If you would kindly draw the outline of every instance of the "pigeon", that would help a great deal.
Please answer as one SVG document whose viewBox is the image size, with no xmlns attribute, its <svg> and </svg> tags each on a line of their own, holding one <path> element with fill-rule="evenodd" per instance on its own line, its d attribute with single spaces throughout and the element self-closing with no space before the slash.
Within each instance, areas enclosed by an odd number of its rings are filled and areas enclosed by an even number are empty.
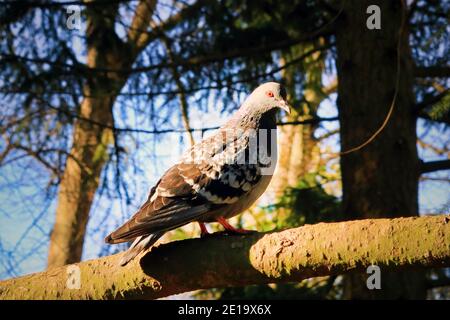
<svg viewBox="0 0 450 320">
<path fill-rule="evenodd" d="M 278 108 L 290 113 L 290 107 L 286 101 L 286 92 L 283 86 L 275 82 L 267 82 L 257 87 L 247 98 L 230 119 L 211 136 L 204 139 L 187 150 L 178 162 L 165 172 L 150 192 L 147 200 L 131 218 L 105 238 L 105 243 L 112 244 L 134 241 L 120 259 L 119 264 L 124 266 L 142 252 L 152 247 L 158 239 L 167 232 L 192 222 L 199 222 L 202 237 L 209 234 L 205 224 L 209 222 L 219 222 L 227 232 L 241 234 L 252 232 L 248 230 L 234 228 L 227 220 L 249 208 L 265 191 L 271 179 L 276 163 L 276 116 Z"/>
</svg>

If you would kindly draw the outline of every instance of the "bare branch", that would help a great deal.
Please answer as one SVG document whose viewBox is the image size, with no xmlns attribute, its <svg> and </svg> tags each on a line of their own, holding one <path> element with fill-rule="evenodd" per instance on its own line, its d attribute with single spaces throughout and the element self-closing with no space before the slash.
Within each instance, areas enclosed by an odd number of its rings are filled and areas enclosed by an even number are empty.
<svg viewBox="0 0 450 320">
<path fill-rule="evenodd" d="M 311 55 L 317 52 L 329 49 L 334 44 L 330 43 L 325 45 L 313 48 L 300 56 L 286 63 L 267 72 L 261 73 L 245 78 L 239 78 L 238 74 L 230 76 L 224 79 L 220 79 L 216 81 L 217 85 L 210 85 L 193 88 L 185 88 L 183 93 L 187 94 L 205 90 L 220 90 L 226 88 L 230 88 L 231 85 L 246 83 L 263 78 L 272 76 L 289 67 L 299 63 Z M 88 71 L 103 72 L 109 69 L 89 68 L 82 64 L 77 64 L 73 66 L 68 64 L 60 64 L 47 59 L 32 59 L 20 56 L 3 55 L 4 58 L 12 60 L 16 59 L 41 64 L 51 64 L 66 68 L 72 68 L 89 73 Z M 141 96 L 152 97 L 162 95 L 177 95 L 183 92 L 178 89 L 176 90 L 155 91 L 147 92 L 122 92 L 116 94 L 122 96 Z M 113 72 L 144 72 L 159 68 L 174 68 L 179 65 L 173 61 L 168 63 L 160 64 L 138 68 L 116 71 Z M 55 91 L 46 91 L 47 94 L 76 95 L 81 95 L 87 98 L 98 98 L 97 96 L 89 94 L 77 92 Z M 11 94 L 38 94 L 27 90 L 0 90 L 0 93 Z M 327 94 L 333 93 L 336 89 L 336 83 L 333 81 L 328 88 L 325 88 L 324 93 Z"/>
<path fill-rule="evenodd" d="M 63 113 L 70 117 L 83 121 L 87 122 L 93 125 L 113 130 L 117 132 L 131 132 L 151 134 L 179 133 L 194 132 L 203 132 L 211 130 L 215 130 L 219 128 L 218 126 L 211 127 L 195 128 L 190 128 L 189 130 L 183 129 L 171 129 L 151 130 L 136 128 L 120 128 L 96 121 L 82 116 L 82 115 L 63 109 L 55 107 L 49 104 L 48 101 L 42 101 L 42 102 L 47 104 L 49 108 L 50 108 Z M 316 123 L 328 121 L 338 121 L 338 117 L 322 118 L 318 117 L 314 117 L 314 118 L 298 121 L 281 122 L 277 123 L 278 126 L 293 125 L 315 124 Z"/>
<path fill-rule="evenodd" d="M 448 114 L 445 116 L 438 119 L 432 118 L 428 113 L 424 112 L 420 112 L 418 115 L 419 118 L 436 123 L 450 125 L 450 114 Z"/>
<path fill-rule="evenodd" d="M 25 152 L 28 155 L 32 157 L 42 164 L 45 167 L 53 173 L 56 177 L 60 178 L 61 173 L 59 169 L 60 168 L 58 168 L 54 166 L 43 157 L 42 156 L 42 152 L 39 150 L 33 150 L 32 148 L 15 143 L 11 144 L 11 145 L 13 149 L 21 150 Z"/>
<path fill-rule="evenodd" d="M 437 103 L 445 97 L 450 91 L 448 90 L 444 90 L 438 94 L 432 95 L 426 97 L 419 103 L 415 106 L 415 108 L 416 112 L 420 115 L 423 110 Z"/>
<path fill-rule="evenodd" d="M 192 133 L 190 124 L 189 119 L 189 108 L 186 95 L 186 90 L 181 79 L 181 76 L 176 67 L 172 67 L 171 69 L 173 77 L 179 91 L 178 97 L 179 99 L 181 110 L 181 115 L 184 127 L 189 137 L 191 147 L 195 144 L 195 141 Z M 170 62 L 173 62 L 174 56 L 171 46 L 170 40 L 164 35 L 163 40 L 164 45 L 166 49 L 167 55 Z"/>
<path fill-rule="evenodd" d="M 445 178 L 433 177 L 423 176 L 418 180 L 423 181 L 439 182 L 446 183 L 450 183 L 450 178 Z"/>
<path fill-rule="evenodd" d="M 55 9 L 59 10 L 63 7 L 74 5 L 81 6 L 90 7 L 110 5 L 112 3 L 116 3 L 116 4 L 120 3 L 133 2 L 138 0 L 94 0 L 90 1 L 82 0 L 77 0 L 60 2 L 54 1 L 49 1 L 27 0 L 23 0 L 19 2 L 10 0 L 8 1 L 0 1 L 0 5 L 17 5 L 45 9 Z"/>
<path fill-rule="evenodd" d="M 424 67 L 416 66 L 414 70 L 414 73 L 416 77 L 432 77 L 449 78 L 450 76 L 450 66 L 436 66 Z"/>
<path fill-rule="evenodd" d="M 337 121 L 339 120 L 338 117 L 321 118 L 322 117 L 315 117 L 313 118 L 307 119 L 300 121 L 293 121 L 281 122 L 277 123 L 278 126 L 293 125 L 315 124 L 316 124 L 323 121 Z"/>
<path fill-rule="evenodd" d="M 111 68 L 88 66 L 81 63 L 72 64 L 57 62 L 44 58 L 31 58 L 15 55 L 0 55 L 5 59 L 13 60 L 14 59 L 41 64 L 48 64 L 55 66 L 85 73 L 87 75 L 91 74 L 92 72 L 126 74 L 138 73 L 179 66 L 191 67 L 194 66 L 200 66 L 231 59 L 265 53 L 286 48 L 294 45 L 303 42 L 313 39 L 318 36 L 323 35 L 316 31 L 301 37 L 283 40 L 269 44 L 266 44 L 256 47 L 231 49 L 225 52 L 212 52 L 208 54 L 170 62 L 163 62 L 141 67 L 129 68 Z M 268 73 L 264 73 L 264 76 L 272 75 L 280 70 L 300 61 L 315 52 L 328 49 L 333 44 L 329 44 L 315 48 L 290 62 L 280 68 L 277 68 Z M 161 37 L 160 32 L 154 38 Z M 247 78 L 246 81 L 239 82 L 248 82 Z M 261 74 L 256 77 L 261 77 Z"/>
<path fill-rule="evenodd" d="M 141 0 L 136 8 L 132 23 L 128 30 L 128 43 L 139 50 L 147 43 L 146 39 L 148 36 L 145 31 L 150 25 L 150 21 L 154 13 L 157 4 L 157 0 Z"/>
<path fill-rule="evenodd" d="M 327 86 L 322 89 L 323 93 L 327 95 L 329 95 L 336 92 L 337 90 L 338 85 L 338 81 L 337 78 L 333 78 Z"/>
<path fill-rule="evenodd" d="M 426 162 L 422 162 L 421 164 L 420 173 L 422 174 L 436 171 L 445 170 L 450 170 L 450 159 L 448 160 L 443 160 Z"/>
<path fill-rule="evenodd" d="M 444 278 L 441 278 L 428 280 L 426 284 L 427 288 L 428 289 L 432 289 L 440 287 L 445 287 L 450 286 L 450 278 L 448 277 Z"/>
<path fill-rule="evenodd" d="M 448 146 L 438 147 L 431 143 L 426 142 L 422 139 L 419 138 L 417 141 L 418 145 L 425 149 L 429 149 L 430 150 L 436 154 L 441 156 L 446 155 L 449 159 L 450 157 L 450 150 L 446 147 Z"/>
<path fill-rule="evenodd" d="M 340 132 L 340 130 L 338 129 L 333 130 L 329 131 L 322 135 L 316 138 L 318 142 L 319 141 L 322 141 Z"/>
<path fill-rule="evenodd" d="M 188 5 L 183 8 L 177 13 L 171 16 L 164 21 L 157 25 L 152 23 L 152 31 L 144 33 L 142 29 L 146 28 L 145 23 L 146 21 L 150 25 L 151 19 L 151 15 L 140 21 L 139 26 L 137 22 L 134 28 L 141 29 L 138 41 L 135 42 L 137 51 L 139 51 L 146 47 L 150 42 L 158 38 L 163 32 L 172 28 L 185 19 L 189 16 L 196 12 L 203 6 L 208 3 L 206 0 L 197 0 L 194 4 Z"/>
</svg>

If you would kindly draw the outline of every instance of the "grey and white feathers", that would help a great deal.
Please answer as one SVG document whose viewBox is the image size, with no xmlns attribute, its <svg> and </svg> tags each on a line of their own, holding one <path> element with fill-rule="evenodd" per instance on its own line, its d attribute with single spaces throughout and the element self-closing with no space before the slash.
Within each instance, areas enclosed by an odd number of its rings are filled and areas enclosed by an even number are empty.
<svg viewBox="0 0 450 320">
<path fill-rule="evenodd" d="M 273 136 L 276 131 L 276 111 L 279 107 L 290 113 L 289 107 L 286 102 L 286 92 L 280 84 L 272 82 L 261 85 L 252 92 L 233 116 L 212 136 L 203 140 L 192 147 L 186 152 L 179 162 L 167 170 L 150 192 L 147 200 L 137 212 L 124 224 L 105 238 L 106 243 L 113 244 L 134 241 L 119 263 L 124 266 L 137 255 L 152 246 L 164 233 L 194 221 L 201 222 L 211 222 L 229 218 L 242 212 L 251 206 L 265 190 L 271 179 L 271 174 L 263 173 L 266 167 L 275 165 L 276 159 L 276 140 Z M 270 160 L 264 163 L 254 155 L 259 153 L 262 144 L 266 148 L 265 152 Z M 264 130 L 270 133 L 265 137 L 258 134 Z M 256 150 L 252 142 L 256 139 Z"/>
</svg>

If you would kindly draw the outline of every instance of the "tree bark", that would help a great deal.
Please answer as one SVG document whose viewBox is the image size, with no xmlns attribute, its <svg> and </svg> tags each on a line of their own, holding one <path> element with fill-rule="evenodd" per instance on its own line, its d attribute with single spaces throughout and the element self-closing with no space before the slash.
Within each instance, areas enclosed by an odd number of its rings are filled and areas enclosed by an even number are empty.
<svg viewBox="0 0 450 320">
<path fill-rule="evenodd" d="M 99 127 L 83 121 L 77 121 L 74 127 L 73 144 L 70 152 L 71 156 L 67 160 L 65 170 L 59 189 L 55 223 L 51 234 L 48 258 L 48 267 L 59 266 L 80 261 L 82 253 L 84 238 L 90 210 L 99 182 L 100 174 L 104 164 L 107 160 L 107 148 L 112 138 L 110 130 Z M 111 107 L 108 97 L 104 100 L 92 99 L 85 99 L 81 106 L 81 114 L 87 114 L 88 118 L 107 125 L 112 123 Z"/>
<path fill-rule="evenodd" d="M 414 115 L 413 68 L 408 41 L 407 20 L 401 33 L 402 17 L 402 1 L 391 1 L 387 0 L 369 1 L 353 0 L 342 2 L 344 8 L 336 30 L 338 85 L 338 104 L 341 129 L 341 150 L 347 150 L 364 142 L 380 127 L 388 112 L 396 91 L 398 90 L 393 113 L 386 126 L 375 140 L 360 150 L 341 157 L 341 164 L 343 188 L 343 212 L 348 213 L 348 219 L 411 216 L 418 216 L 418 192 L 419 162 L 416 146 L 416 119 Z M 384 276 L 382 285 L 386 290 L 374 291 L 358 285 L 362 281 L 358 275 L 348 277 L 345 287 L 346 297 L 362 299 L 379 298 L 425 298 L 424 274 L 406 272 L 401 274 L 393 274 Z M 367 6 L 376 4 L 381 8 L 381 30 L 369 30 L 366 26 L 366 20 L 369 16 L 366 12 Z M 400 52 L 396 51 L 400 41 Z M 397 84 L 397 71 L 400 77 Z"/>
<path fill-rule="evenodd" d="M 84 88 L 85 97 L 81 103 L 79 112 L 82 119 L 78 119 L 74 124 L 72 145 L 59 188 L 55 222 L 51 235 L 48 257 L 48 267 L 59 266 L 80 261 L 89 213 L 99 182 L 101 171 L 108 159 L 108 147 L 113 143 L 113 136 L 110 128 L 113 124 L 112 107 L 118 93 L 128 77 L 124 74 L 112 73 L 97 75 L 94 80 L 88 76 Z M 117 9 L 117 3 L 112 5 L 87 7 L 86 11 L 87 21 L 87 46 L 88 50 L 87 65 L 93 68 L 125 68 L 131 66 L 131 51 L 118 37 L 114 31 L 114 21 Z"/>
<path fill-rule="evenodd" d="M 159 298 L 174 294 L 200 289 L 219 287 L 298 281 L 311 277 L 361 272 L 365 273 L 367 266 L 378 265 L 382 280 L 389 271 L 398 271 L 415 267 L 450 267 L 450 216 L 439 215 L 416 218 L 373 219 L 333 223 L 321 223 L 283 231 L 263 234 L 258 233 L 244 236 L 211 236 L 207 238 L 178 241 L 156 247 L 133 261 L 125 267 L 118 266 L 120 254 L 83 262 L 70 266 L 52 268 L 46 271 L 0 282 L 0 299 L 112 299 Z M 79 287 L 70 286 L 76 272 L 69 276 L 69 270 L 79 269 Z M 360 279 L 366 287 L 367 273 Z M 378 291 L 387 290 L 382 286 Z"/>
</svg>

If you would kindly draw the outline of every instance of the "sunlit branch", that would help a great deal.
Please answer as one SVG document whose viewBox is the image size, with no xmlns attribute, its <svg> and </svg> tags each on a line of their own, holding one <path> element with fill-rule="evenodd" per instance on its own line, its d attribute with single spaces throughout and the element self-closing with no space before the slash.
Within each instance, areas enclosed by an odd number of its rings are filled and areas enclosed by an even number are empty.
<svg viewBox="0 0 450 320">
<path fill-rule="evenodd" d="M 359 272 L 365 272 L 368 266 L 377 265 L 382 272 L 393 271 L 402 271 L 406 268 L 450 267 L 449 237 L 450 217 L 442 215 L 417 217 L 390 219 L 373 219 L 310 225 L 277 232 L 259 233 L 243 236 L 224 236 L 214 235 L 206 239 L 195 239 L 178 241 L 158 246 L 133 261 L 124 268 L 118 265 L 121 254 L 104 257 L 71 265 L 72 269 L 79 270 L 79 288 L 75 290 L 67 287 L 69 273 L 67 266 L 52 268 L 45 272 L 37 273 L 0 282 L 0 299 L 154 299 L 198 289 L 273 283 L 298 282 L 308 278 Z"/>
</svg>

